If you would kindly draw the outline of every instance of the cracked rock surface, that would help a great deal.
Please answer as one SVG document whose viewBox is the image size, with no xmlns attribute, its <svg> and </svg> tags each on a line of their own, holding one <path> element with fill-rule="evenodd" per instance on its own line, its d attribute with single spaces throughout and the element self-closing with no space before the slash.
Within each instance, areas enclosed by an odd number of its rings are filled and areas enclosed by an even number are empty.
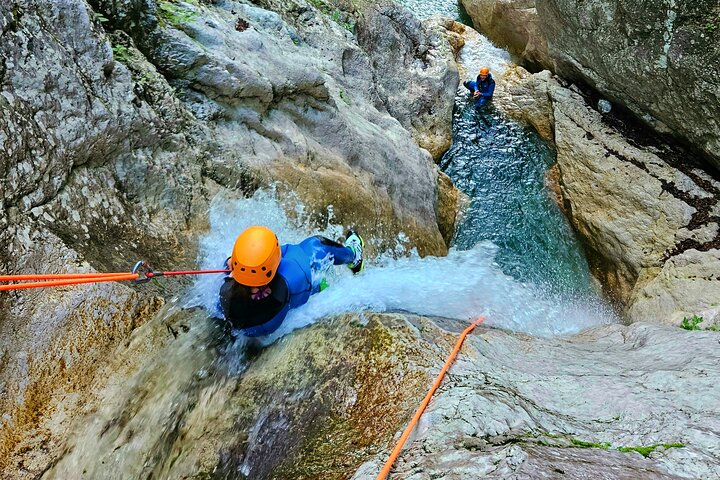
<svg viewBox="0 0 720 480">
<path fill-rule="evenodd" d="M 629 327 L 613 326 L 592 329 L 572 338 L 545 340 L 482 328 L 467 339 L 461 354 L 403 450 L 390 478 L 415 479 L 447 478 L 458 479 L 484 477 L 493 478 L 720 478 L 717 450 L 720 423 L 716 420 L 717 407 L 712 398 L 719 393 L 715 383 L 718 335 L 714 332 L 687 332 L 670 327 L 636 324 Z M 374 478 L 386 457 L 380 456 L 359 468 L 353 479 Z M 436 327 L 425 320 L 408 318 L 424 334 Z M 680 344 L 698 354 L 689 362 Z M 644 456 L 631 447 L 651 446 Z M 438 357 L 436 371 L 442 360 Z"/>
<path fill-rule="evenodd" d="M 612 101 L 629 109 L 640 119 L 660 132 L 680 137 L 702 152 L 706 160 L 716 168 L 720 168 L 720 42 L 720 4 L 714 0 L 687 2 L 666 1 L 649 3 L 641 0 L 597 0 L 578 2 L 573 0 L 462 0 L 477 28 L 500 45 L 507 46 L 535 67 L 546 68 L 563 77 L 588 84 Z"/>
<path fill-rule="evenodd" d="M 703 327 L 711 326 L 720 320 L 720 269 L 718 263 L 720 243 L 719 221 L 720 181 L 714 171 L 703 167 L 699 160 L 618 116 L 601 114 L 590 105 L 584 93 L 572 86 L 564 86 L 546 72 L 531 75 L 519 67 L 510 70 L 499 81 L 498 106 L 510 114 L 529 123 L 555 142 L 564 208 L 585 243 L 592 271 L 631 320 L 679 324 L 683 318 L 696 315 L 704 317 Z"/>
<path fill-rule="evenodd" d="M 204 320 L 202 312 L 180 311 L 172 307 L 139 329 L 96 378 L 96 390 L 83 415 L 75 420 L 61 442 L 50 443 L 34 464 L 44 479 L 165 478 L 308 479 L 373 479 L 450 352 L 465 322 L 405 314 L 348 314 L 325 319 L 269 346 L 247 361 Z M 631 326 L 605 326 L 568 338 L 540 339 L 480 326 L 471 334 L 396 463 L 390 479 L 468 478 L 604 478 L 720 478 L 719 437 L 718 332 L 688 332 L 671 327 L 637 323 Z M 688 350 L 695 352 L 694 360 L 688 361 Z"/>
</svg>

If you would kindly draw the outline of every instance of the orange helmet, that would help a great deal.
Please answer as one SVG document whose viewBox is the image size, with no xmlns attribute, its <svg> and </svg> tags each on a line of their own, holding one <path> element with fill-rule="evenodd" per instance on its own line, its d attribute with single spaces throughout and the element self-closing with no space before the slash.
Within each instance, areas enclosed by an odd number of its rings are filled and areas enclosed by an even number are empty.
<svg viewBox="0 0 720 480">
<path fill-rule="evenodd" d="M 480 69 L 479 74 L 482 75 L 488 75 L 490 72 L 489 68 L 485 66 L 484 66 Z"/>
<path fill-rule="evenodd" d="M 270 283 L 277 271 L 281 258 L 281 249 L 276 235 L 269 229 L 263 226 L 251 226 L 242 232 L 238 237 L 234 245 L 230 261 L 231 275 L 239 284 L 254 287 L 258 287 Z"/>
</svg>

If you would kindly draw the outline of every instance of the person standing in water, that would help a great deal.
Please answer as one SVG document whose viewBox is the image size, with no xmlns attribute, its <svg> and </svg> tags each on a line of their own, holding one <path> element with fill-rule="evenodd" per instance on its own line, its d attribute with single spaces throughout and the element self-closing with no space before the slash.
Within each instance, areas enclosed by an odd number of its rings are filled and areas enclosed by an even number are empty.
<svg viewBox="0 0 720 480">
<path fill-rule="evenodd" d="M 231 271 L 225 278 L 219 293 L 219 301 L 226 321 L 245 336 L 256 337 L 271 334 L 280 326 L 290 310 L 306 303 L 312 294 L 319 292 L 322 288 L 321 284 L 312 284 L 313 273 L 323 268 L 322 261 L 328 258 L 336 265 L 346 264 L 355 275 L 363 270 L 363 239 L 352 230 L 347 233 L 344 245 L 321 236 L 312 236 L 297 244 L 280 244 L 274 232 L 265 226 L 252 226 L 243 231 L 237 238 L 231 255 L 227 261 L 227 267 Z"/>
<path fill-rule="evenodd" d="M 473 94 L 474 104 L 475 108 L 481 108 L 491 100 L 495 89 L 495 82 L 488 67 L 484 66 L 480 70 L 478 75 L 475 81 L 466 81 L 462 84 Z"/>
</svg>

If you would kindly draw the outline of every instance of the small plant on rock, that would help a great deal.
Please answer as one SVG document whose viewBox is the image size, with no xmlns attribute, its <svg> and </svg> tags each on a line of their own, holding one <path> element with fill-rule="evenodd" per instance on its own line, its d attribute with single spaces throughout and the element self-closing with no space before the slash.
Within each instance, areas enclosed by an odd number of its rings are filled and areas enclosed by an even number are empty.
<svg viewBox="0 0 720 480">
<path fill-rule="evenodd" d="M 707 33 L 712 34 L 717 30 L 718 26 L 716 23 L 711 21 L 706 24 L 705 29 Z"/>
<path fill-rule="evenodd" d="M 351 105 L 351 101 L 349 97 L 346 92 L 342 89 L 339 90 L 339 95 L 342 100 L 348 105 Z"/>
<path fill-rule="evenodd" d="M 665 449 L 676 448 L 683 448 L 686 446 L 681 443 L 670 443 L 666 444 L 657 444 L 646 446 L 624 446 L 618 447 L 618 451 L 625 453 L 633 452 L 638 453 L 647 458 L 652 453 L 658 448 L 661 447 Z"/>
<path fill-rule="evenodd" d="M 704 321 L 703 317 L 695 315 L 689 318 L 687 317 L 683 318 L 681 324 L 681 328 L 688 330 L 701 330 L 701 327 L 698 325 Z"/>
<path fill-rule="evenodd" d="M 169 24 L 176 27 L 182 24 L 187 23 L 196 17 L 197 13 L 186 8 L 170 0 L 161 0 L 157 2 L 158 14 L 161 24 L 165 25 Z M 194 4 L 192 1 L 188 3 Z"/>
<path fill-rule="evenodd" d="M 125 46 L 120 44 L 116 44 L 112 46 L 113 56 L 116 61 L 120 61 L 126 63 L 130 58 L 130 50 Z"/>
<path fill-rule="evenodd" d="M 95 20 L 102 24 L 106 23 L 110 20 L 100 13 L 95 12 L 94 15 Z"/>
</svg>

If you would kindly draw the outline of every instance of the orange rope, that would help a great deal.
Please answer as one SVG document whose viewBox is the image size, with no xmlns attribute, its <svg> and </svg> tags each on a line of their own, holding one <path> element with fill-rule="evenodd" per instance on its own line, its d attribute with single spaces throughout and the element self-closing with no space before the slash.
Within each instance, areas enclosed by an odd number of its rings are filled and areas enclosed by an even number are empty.
<svg viewBox="0 0 720 480">
<path fill-rule="evenodd" d="M 439 386 L 444 376 L 454 361 L 467 335 L 478 325 L 484 321 L 484 317 L 480 317 L 463 331 L 457 341 L 453 350 L 450 354 L 432 386 L 418 408 L 409 424 L 406 428 L 383 468 L 375 480 L 385 480 L 411 432 L 414 429 L 436 390 Z"/>
<path fill-rule="evenodd" d="M 78 279 L 102 277 L 113 276 L 124 274 L 126 272 L 106 273 L 102 273 L 94 272 L 92 273 L 55 274 L 41 274 L 19 275 L 0 275 L 0 282 L 22 281 L 35 280 L 49 280 L 72 279 Z"/>
<path fill-rule="evenodd" d="M 117 273 L 115 274 L 105 274 L 97 276 L 68 278 L 54 281 L 43 281 L 19 284 L 0 285 L 0 291 L 27 289 L 80 284 L 134 280 L 140 277 L 138 273 Z"/>
</svg>

